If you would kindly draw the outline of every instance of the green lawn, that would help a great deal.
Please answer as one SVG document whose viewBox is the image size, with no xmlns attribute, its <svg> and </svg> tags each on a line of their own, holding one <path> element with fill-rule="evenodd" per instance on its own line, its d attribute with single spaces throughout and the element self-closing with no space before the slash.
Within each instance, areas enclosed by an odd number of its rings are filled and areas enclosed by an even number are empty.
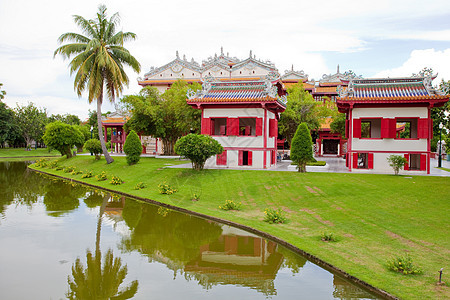
<svg viewBox="0 0 450 300">
<path fill-rule="evenodd" d="M 438 270 L 444 267 L 444 281 L 449 281 L 448 269 L 450 264 L 450 240 L 448 236 L 450 229 L 448 218 L 450 210 L 450 178 L 423 176 L 407 176 L 323 173 L 311 173 L 227 170 L 206 170 L 199 172 L 188 169 L 175 169 L 163 167 L 186 162 L 168 159 L 142 158 L 138 165 L 127 166 L 124 157 L 116 157 L 113 164 L 107 165 L 104 160 L 96 161 L 90 156 L 79 156 L 68 160 L 61 158 L 59 165 L 76 166 L 78 170 L 92 170 L 95 174 L 106 171 L 109 176 L 119 176 L 125 183 L 116 187 L 107 181 L 99 182 L 95 178 L 83 179 L 88 183 L 173 205 L 250 226 L 278 237 L 360 279 L 403 299 L 450 299 L 449 286 L 436 286 Z M 421 275 L 403 275 L 387 270 L 386 263 L 389 258 L 407 253 L 425 272 Z M 290 222 L 285 224 L 271 225 L 262 221 L 264 216 L 263 212 L 268 207 L 283 209 Z M 242 203 L 241 211 L 223 211 L 218 208 L 226 199 Z M 179 190 L 174 195 L 161 195 L 158 191 L 158 184 L 165 182 Z M 332 233 L 338 237 L 338 242 L 323 243 L 319 238 L 323 232 Z M 47 168 L 36 168 L 43 171 L 80 180 L 82 175 L 73 175 Z M 134 190 L 135 185 L 141 181 L 147 184 L 147 189 Z M 191 201 L 194 193 L 201 195 L 199 201 Z"/>
<path fill-rule="evenodd" d="M 1 149 L 0 150 L 0 159 L 5 158 L 10 158 L 31 157 L 35 157 L 56 156 L 60 156 L 60 152 L 54 151 L 49 152 L 48 149 L 44 148 L 39 148 L 35 150 L 26 151 L 25 148 L 3 148 Z"/>
<path fill-rule="evenodd" d="M 450 172 L 450 169 L 448 168 L 440 167 L 442 168 L 437 168 L 448 172 Z"/>
</svg>

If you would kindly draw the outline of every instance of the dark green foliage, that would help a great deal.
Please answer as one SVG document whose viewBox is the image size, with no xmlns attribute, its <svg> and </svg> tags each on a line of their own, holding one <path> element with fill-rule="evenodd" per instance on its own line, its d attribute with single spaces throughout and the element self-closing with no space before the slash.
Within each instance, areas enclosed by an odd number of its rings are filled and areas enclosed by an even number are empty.
<svg viewBox="0 0 450 300">
<path fill-rule="evenodd" d="M 19 136 L 18 128 L 15 122 L 15 118 L 14 111 L 8 107 L 4 102 L 0 102 L 0 146 L 3 147 L 5 142 L 11 143 L 13 141 Z"/>
<path fill-rule="evenodd" d="M 69 159 L 72 155 L 71 150 L 75 144 L 83 144 L 84 138 L 77 126 L 65 124 L 60 121 L 56 121 L 47 125 L 43 139 L 46 145 L 58 151 L 63 155 L 66 155 Z"/>
<path fill-rule="evenodd" d="M 202 88 L 198 83 L 189 85 L 183 80 L 177 80 L 172 86 L 160 96 L 158 92 L 154 87 L 146 87 L 142 89 L 138 95 L 125 96 L 121 101 L 132 113 L 132 117 L 125 125 L 126 130 L 131 129 L 157 138 L 161 138 L 163 142 L 165 155 L 174 155 L 174 143 L 181 137 L 191 132 L 198 132 L 200 129 L 200 124 L 201 110 L 194 109 L 186 103 L 186 94 L 189 89 L 195 91 Z"/>
<path fill-rule="evenodd" d="M 37 141 L 42 140 L 42 136 L 45 130 L 45 125 L 47 122 L 47 114 L 45 109 L 38 108 L 32 103 L 28 103 L 28 106 L 18 106 L 14 109 L 15 113 L 15 123 L 17 126 L 21 135 L 26 142 L 27 148 L 31 147 L 32 140 Z"/>
<path fill-rule="evenodd" d="M 345 125 L 346 117 L 345 113 L 341 113 L 337 112 L 335 116 L 334 115 L 333 120 L 330 124 L 330 126 L 331 132 L 335 133 L 339 133 L 344 139 L 345 137 Z"/>
<path fill-rule="evenodd" d="M 128 134 L 123 148 L 126 155 L 126 159 L 128 164 L 131 165 L 138 163 L 140 159 L 140 155 L 142 152 L 142 147 L 141 142 L 138 136 L 134 130 L 131 130 L 129 134 Z"/>
<path fill-rule="evenodd" d="M 392 259 L 388 261 L 388 268 L 392 271 L 398 272 L 404 274 L 402 275 L 415 274 L 420 274 L 423 272 L 421 268 L 413 264 L 411 257 L 407 254 L 406 255 L 401 257 L 401 256 L 393 258 Z"/>
<path fill-rule="evenodd" d="M 102 149 L 100 141 L 97 139 L 90 139 L 85 142 L 84 146 L 87 150 L 95 155 L 95 159 L 98 160 L 100 159 L 102 153 Z"/>
<path fill-rule="evenodd" d="M 202 170 L 207 159 L 212 156 L 223 152 L 223 148 L 220 143 L 213 139 L 211 136 L 194 134 L 190 134 L 183 137 L 178 140 L 175 145 L 175 149 L 176 153 L 187 158 L 191 160 L 193 169 L 198 170 Z"/>
<path fill-rule="evenodd" d="M 306 124 L 307 123 L 301 123 L 298 127 L 295 134 L 291 144 L 291 149 L 290 153 L 291 159 L 298 167 L 298 172 L 306 172 L 306 163 L 313 159 L 312 141 L 311 137 L 310 132 Z"/>
</svg>

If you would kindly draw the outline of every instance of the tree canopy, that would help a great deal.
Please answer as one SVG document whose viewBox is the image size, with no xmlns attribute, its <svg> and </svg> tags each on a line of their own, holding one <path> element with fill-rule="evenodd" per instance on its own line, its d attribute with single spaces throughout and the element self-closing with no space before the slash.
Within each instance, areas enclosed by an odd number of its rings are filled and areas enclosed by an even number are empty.
<svg viewBox="0 0 450 300">
<path fill-rule="evenodd" d="M 34 104 L 30 102 L 27 106 L 21 106 L 19 105 L 14 109 L 16 118 L 15 117 L 15 122 L 18 128 L 20 133 L 24 139 L 27 145 L 27 148 L 30 147 L 33 140 L 36 141 L 40 140 L 44 132 L 47 121 L 47 114 L 45 109 L 38 108 Z"/>
<path fill-rule="evenodd" d="M 177 80 L 171 87 L 171 88 L 160 95 L 156 89 L 152 87 L 146 87 L 142 89 L 138 95 L 131 95 L 123 97 L 121 101 L 132 113 L 132 116 L 125 125 L 126 131 L 132 129 L 140 133 L 162 139 L 164 147 L 164 154 L 169 155 L 174 155 L 174 147 L 175 143 L 180 137 L 192 132 L 200 132 L 200 123 L 201 111 L 191 108 L 186 102 L 187 97 L 186 94 L 188 89 L 197 90 L 201 88 L 200 84 L 196 83 L 189 85 L 183 80 Z"/>
<path fill-rule="evenodd" d="M 279 133 L 286 137 L 289 144 L 290 144 L 299 124 L 303 122 L 306 123 L 311 130 L 319 130 L 321 123 L 325 118 L 330 116 L 333 114 L 330 108 L 330 104 L 329 100 L 324 102 L 315 101 L 311 94 L 309 92 L 305 91 L 301 82 L 292 86 L 287 89 L 288 94 L 287 99 L 287 106 L 285 111 L 281 115 L 279 126 Z"/>
<path fill-rule="evenodd" d="M 220 143 L 208 135 L 190 134 L 189 135 L 182 137 L 177 141 L 175 145 L 175 149 L 176 153 L 185 157 L 191 160 L 193 169 L 198 170 L 202 170 L 207 159 L 212 156 L 217 154 L 221 154 L 224 150 Z"/>
<path fill-rule="evenodd" d="M 128 86 L 129 80 L 123 66 L 128 66 L 138 73 L 140 72 L 140 64 L 123 45 L 124 41 L 134 40 L 136 35 L 130 32 L 116 31 L 120 23 L 120 18 L 118 13 L 114 14 L 108 19 L 106 6 L 100 5 L 95 19 L 88 20 L 81 16 L 76 15 L 73 17 L 75 23 L 85 35 L 71 32 L 62 34 L 57 41 L 61 44 L 68 41 L 74 42 L 61 46 L 55 50 L 54 56 L 59 54 L 68 59 L 73 58 L 69 64 L 71 74 L 75 73 L 74 83 L 74 87 L 79 97 L 81 97 L 83 92 L 87 89 L 89 102 L 97 101 L 97 109 L 98 135 L 102 138 L 101 114 L 101 107 L 105 93 L 108 100 L 114 102 L 115 96 L 120 94 L 123 90 L 124 85 Z M 107 163 L 114 162 L 107 150 L 104 139 L 100 138 L 103 150 Z"/>
<path fill-rule="evenodd" d="M 45 133 L 43 137 L 44 141 L 46 145 L 58 151 L 63 155 L 66 155 L 69 159 L 72 155 L 71 149 L 76 145 L 84 144 L 84 137 L 80 130 L 74 125 L 66 124 L 60 121 L 56 121 L 52 123 L 49 123 L 46 127 Z"/>
</svg>

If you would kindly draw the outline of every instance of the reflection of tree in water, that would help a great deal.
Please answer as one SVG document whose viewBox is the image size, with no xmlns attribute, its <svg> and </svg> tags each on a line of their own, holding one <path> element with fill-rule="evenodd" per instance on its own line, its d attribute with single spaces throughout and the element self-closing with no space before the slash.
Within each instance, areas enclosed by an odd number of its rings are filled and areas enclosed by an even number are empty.
<svg viewBox="0 0 450 300">
<path fill-rule="evenodd" d="M 117 257 L 115 259 L 111 249 L 109 249 L 104 257 L 102 266 L 100 252 L 94 254 L 88 250 L 86 256 L 87 262 L 85 267 L 81 262 L 80 258 L 76 259 L 75 263 L 72 267 L 72 276 L 68 277 L 69 290 L 66 295 L 68 299 L 94 299 L 98 300 L 109 299 L 130 299 L 136 294 L 138 287 L 138 280 L 133 281 L 127 286 L 120 288 L 128 272 L 126 265 L 122 266 L 121 258 Z"/>
<path fill-rule="evenodd" d="M 14 202 L 15 203 L 30 206 L 38 201 L 38 198 L 45 193 L 45 187 L 49 180 L 43 176 L 28 169 L 27 166 L 30 162 L 21 161 L 19 162 L 0 162 L 0 215 L 7 206 Z"/>
<path fill-rule="evenodd" d="M 377 298 L 361 288 L 357 287 L 356 285 L 352 284 L 336 275 L 334 275 L 333 282 L 334 288 L 333 295 L 334 297 L 342 300 L 361 299 L 377 299 Z"/>
<path fill-rule="evenodd" d="M 112 197 L 109 193 L 102 196 L 93 192 L 87 198 L 92 197 L 87 201 L 92 204 L 99 201 L 98 195 L 102 199 L 98 218 L 96 236 L 96 248 L 94 256 L 89 249 L 86 255 L 87 260 L 86 269 L 82 264 L 80 258 L 77 258 L 72 268 L 72 276 L 68 277 L 69 290 L 66 295 L 68 299 L 94 299 L 98 300 L 109 299 L 129 299 L 135 296 L 138 289 L 138 281 L 134 280 L 128 286 L 120 288 L 128 272 L 126 265 L 122 267 L 122 262 L 120 257 L 115 258 L 111 249 L 109 249 L 104 257 L 103 267 L 101 263 L 101 256 L 100 243 L 102 219 L 108 202 Z"/>
<path fill-rule="evenodd" d="M 46 189 L 47 191 L 44 197 L 44 203 L 46 207 L 47 211 L 50 216 L 58 217 L 68 212 L 76 209 L 79 205 L 79 199 L 84 196 L 86 192 L 86 188 L 78 184 L 68 182 L 68 181 L 59 180 L 55 180 L 47 185 Z"/>
<path fill-rule="evenodd" d="M 279 246 L 278 248 L 278 252 L 282 254 L 284 258 L 282 265 L 283 268 L 289 268 L 293 274 L 297 274 L 300 272 L 301 268 L 303 268 L 307 261 L 308 260 L 304 257 L 294 252 L 289 250 L 283 246 Z"/>
<path fill-rule="evenodd" d="M 128 251 L 136 250 L 155 260 L 164 262 L 175 271 L 179 270 L 188 262 L 198 256 L 200 246 L 206 244 L 218 238 L 222 231 L 219 225 L 196 217 L 174 212 L 162 215 L 157 213 L 158 207 L 153 205 L 143 204 L 127 199 L 123 211 L 122 215 L 127 225 L 134 229 L 129 237 L 122 240 L 122 246 L 123 250 Z"/>
<path fill-rule="evenodd" d="M 99 193 L 93 190 L 90 190 L 84 200 L 84 202 L 88 208 L 95 208 L 102 205 L 103 200 L 103 196 Z"/>
</svg>

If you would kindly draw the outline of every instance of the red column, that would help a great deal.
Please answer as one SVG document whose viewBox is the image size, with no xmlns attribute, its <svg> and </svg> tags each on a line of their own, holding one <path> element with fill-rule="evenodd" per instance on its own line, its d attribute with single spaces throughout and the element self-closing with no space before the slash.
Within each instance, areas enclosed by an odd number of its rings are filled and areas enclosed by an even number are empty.
<svg viewBox="0 0 450 300">
<path fill-rule="evenodd" d="M 267 145 L 267 134 L 268 136 L 267 129 L 267 111 L 265 107 L 264 108 L 263 128 L 264 142 L 263 161 L 263 168 L 266 169 L 267 157 L 266 153 Z"/>
<path fill-rule="evenodd" d="M 431 145 L 431 140 L 432 136 L 433 128 L 431 121 L 431 105 L 429 105 L 428 108 L 428 128 L 427 147 L 427 174 L 430 174 L 430 164 L 431 148 L 430 143 Z"/>
<path fill-rule="evenodd" d="M 352 162 L 351 158 L 352 152 L 352 144 L 353 130 L 352 126 L 353 124 L 352 115 L 352 111 L 353 107 L 351 106 L 349 110 L 349 118 L 348 127 L 349 125 L 348 134 L 347 150 L 347 154 L 348 168 L 350 172 L 352 169 Z"/>
</svg>

